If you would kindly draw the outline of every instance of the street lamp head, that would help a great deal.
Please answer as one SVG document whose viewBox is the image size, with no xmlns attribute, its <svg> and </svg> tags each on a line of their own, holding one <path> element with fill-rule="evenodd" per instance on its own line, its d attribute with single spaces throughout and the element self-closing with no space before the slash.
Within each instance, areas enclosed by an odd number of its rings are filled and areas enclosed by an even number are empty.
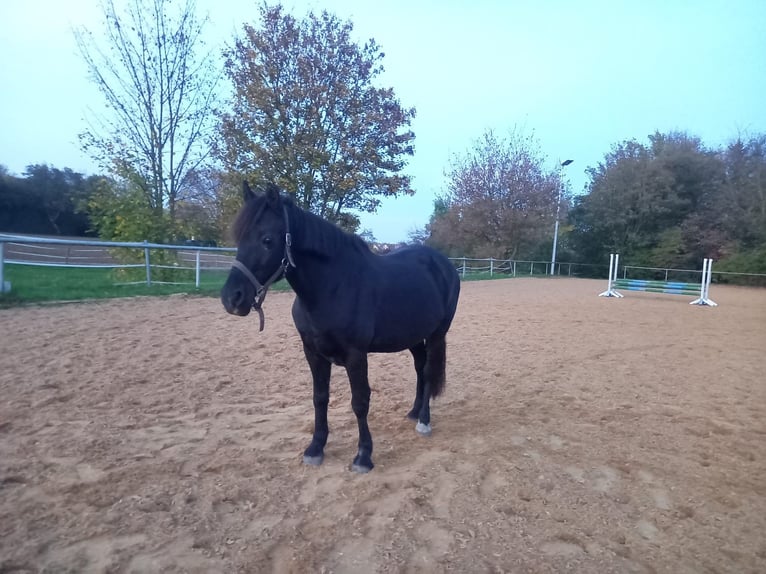
<svg viewBox="0 0 766 574">
<path fill-rule="evenodd" d="M 566 160 L 561 163 L 562 168 L 563 167 L 565 167 L 571 164 L 575 160 L 569 159 Z"/>
</svg>

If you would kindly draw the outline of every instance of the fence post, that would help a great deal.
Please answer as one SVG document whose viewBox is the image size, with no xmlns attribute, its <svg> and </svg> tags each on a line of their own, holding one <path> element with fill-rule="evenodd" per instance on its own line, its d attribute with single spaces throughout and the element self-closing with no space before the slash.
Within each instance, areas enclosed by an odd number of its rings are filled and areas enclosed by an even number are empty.
<svg viewBox="0 0 766 574">
<path fill-rule="evenodd" d="M 493 277 L 494 265 L 494 259 L 492 258 L 490 258 L 490 276 Z"/>
<path fill-rule="evenodd" d="M 196 250 L 196 257 L 195 280 L 195 287 L 199 289 L 200 283 L 200 250 Z"/>
<path fill-rule="evenodd" d="M 465 278 L 466 268 L 466 259 L 467 258 L 463 257 L 462 264 L 462 277 Z"/>
<path fill-rule="evenodd" d="M 11 288 L 10 282 L 6 283 L 4 279 L 4 248 L 5 242 L 0 241 L 0 293 L 10 292 Z"/>
<path fill-rule="evenodd" d="M 146 282 L 147 286 L 151 286 L 151 278 L 150 257 L 149 248 L 145 246 L 144 250 L 145 254 Z M 148 240 L 144 240 L 144 245 L 148 244 Z"/>
</svg>

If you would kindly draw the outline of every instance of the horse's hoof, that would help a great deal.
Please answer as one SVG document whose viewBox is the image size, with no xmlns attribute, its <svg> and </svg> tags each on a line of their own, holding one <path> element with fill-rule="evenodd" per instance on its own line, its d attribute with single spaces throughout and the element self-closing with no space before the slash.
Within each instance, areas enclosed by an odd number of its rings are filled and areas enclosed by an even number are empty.
<svg viewBox="0 0 766 574">
<path fill-rule="evenodd" d="M 375 467 L 369 455 L 364 455 L 358 454 L 354 459 L 351 466 L 351 471 L 361 474 L 365 474 L 371 471 Z"/>
<path fill-rule="evenodd" d="M 313 466 L 318 466 L 322 464 L 324 456 L 323 454 L 315 456 L 303 455 L 303 463 Z"/>
<path fill-rule="evenodd" d="M 422 436 L 431 436 L 432 432 L 431 424 L 425 424 L 418 422 L 416 426 L 416 432 Z"/>
</svg>

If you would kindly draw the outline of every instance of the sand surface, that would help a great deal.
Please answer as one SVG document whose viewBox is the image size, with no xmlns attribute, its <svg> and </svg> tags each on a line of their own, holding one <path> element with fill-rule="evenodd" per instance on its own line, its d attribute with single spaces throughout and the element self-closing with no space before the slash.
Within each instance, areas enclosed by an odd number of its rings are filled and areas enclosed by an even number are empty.
<svg viewBox="0 0 766 574">
<path fill-rule="evenodd" d="M 414 397 L 414 374 L 409 353 L 370 356 L 370 377 L 373 390 L 370 419 L 376 467 L 368 476 L 349 472 L 358 437 L 344 370 L 333 368 L 329 442 L 322 467 L 305 467 L 301 461 L 313 424 L 310 377 L 290 315 L 291 294 L 271 293 L 266 303 L 266 331 L 257 333 L 257 318 L 228 316 L 216 299 L 176 296 L 0 310 L 0 573 L 30 572 L 221 573 L 244 572 L 500 572 L 667 573 L 766 572 L 766 290 L 713 286 L 710 291 L 719 308 L 690 307 L 688 297 L 628 292 L 623 300 L 598 298 L 605 281 L 529 278 L 464 284 L 459 309 L 448 338 L 447 390 L 432 406 L 433 436 L 419 437 L 405 415 Z"/>
</svg>

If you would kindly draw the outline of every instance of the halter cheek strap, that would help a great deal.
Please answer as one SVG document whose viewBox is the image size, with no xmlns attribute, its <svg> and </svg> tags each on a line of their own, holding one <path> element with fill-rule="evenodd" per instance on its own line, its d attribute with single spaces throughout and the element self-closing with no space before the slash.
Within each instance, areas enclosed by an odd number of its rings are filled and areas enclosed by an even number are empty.
<svg viewBox="0 0 766 574">
<path fill-rule="evenodd" d="M 292 245 L 292 236 L 290 230 L 289 219 L 286 205 L 283 204 L 283 210 L 285 225 L 285 257 L 283 260 L 283 264 L 287 261 L 291 267 L 295 268 L 296 266 L 293 258 L 291 249 Z"/>
<path fill-rule="evenodd" d="M 232 262 L 232 267 L 237 269 L 252 283 L 255 288 L 255 294 L 252 304 L 252 308 L 258 313 L 260 325 L 259 331 L 263 331 L 265 323 L 264 314 L 262 308 L 267 292 L 271 285 L 282 277 L 286 272 L 289 267 L 296 267 L 291 251 L 292 243 L 292 239 L 289 226 L 289 220 L 286 206 L 283 205 L 283 210 L 286 230 L 285 237 L 285 253 L 280 265 L 268 280 L 263 284 L 260 283 L 252 272 L 242 263 L 236 259 Z"/>
</svg>

